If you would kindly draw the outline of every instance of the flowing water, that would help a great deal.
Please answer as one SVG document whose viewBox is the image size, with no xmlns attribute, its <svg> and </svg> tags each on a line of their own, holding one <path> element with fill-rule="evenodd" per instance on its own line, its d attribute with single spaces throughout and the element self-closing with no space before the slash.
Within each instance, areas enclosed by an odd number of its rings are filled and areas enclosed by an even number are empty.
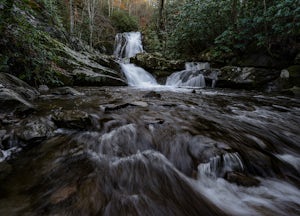
<svg viewBox="0 0 300 216">
<path fill-rule="evenodd" d="M 125 63 L 126 59 L 134 56 L 139 53 L 142 53 L 143 51 L 142 41 L 140 32 L 127 32 L 123 33 L 116 34 L 115 43 L 115 48 L 114 55 L 121 60 L 120 64 L 123 72 L 127 80 L 128 86 L 147 87 L 153 87 L 158 86 L 158 84 L 154 77 L 148 72 L 143 69 L 133 64 Z"/>
<path fill-rule="evenodd" d="M 6 129 L 18 136 L 19 128 L 28 134 L 28 121 L 37 123 L 36 119 L 48 125 L 53 125 L 53 133 L 46 138 L 31 141 L 16 155 L 7 162 L 10 169 L 0 175 L 0 215 L 232 215 L 299 215 L 300 211 L 300 148 L 299 144 L 300 104 L 298 99 L 276 96 L 261 95 L 254 92 L 238 92 L 219 90 L 188 90 L 168 91 L 160 89 L 149 90 L 126 87 L 112 88 L 82 88 L 76 89 L 82 93 L 75 96 L 65 95 L 43 95 L 36 103 L 38 111 L 24 119 L 10 119 L 16 122 Z"/>
<path fill-rule="evenodd" d="M 176 72 L 171 75 L 167 78 L 166 84 L 167 86 L 180 87 L 197 87 L 202 88 L 206 87 L 205 79 L 202 73 L 202 70 L 209 69 L 210 69 L 210 67 L 209 63 L 199 63 L 187 62 L 185 66 L 185 70 L 178 72 Z"/>
<path fill-rule="evenodd" d="M 164 88 L 156 85 L 155 80 L 147 76 L 144 70 L 131 64 L 121 64 L 130 86 L 148 86 L 148 88 L 122 87 L 91 87 L 77 88 L 79 94 L 44 94 L 33 103 L 38 109 L 33 113 L 22 117 L 12 116 L 0 117 L 0 124 L 8 134 L 2 141 L 2 145 L 8 150 L 4 153 L 7 160 L 0 162 L 0 215 L 157 215 L 263 215 L 300 215 L 300 101 L 296 98 L 262 94 L 258 92 L 209 89 Z M 207 64 L 197 64 L 196 67 L 207 67 Z M 18 153 L 13 152 L 18 149 Z"/>
</svg>

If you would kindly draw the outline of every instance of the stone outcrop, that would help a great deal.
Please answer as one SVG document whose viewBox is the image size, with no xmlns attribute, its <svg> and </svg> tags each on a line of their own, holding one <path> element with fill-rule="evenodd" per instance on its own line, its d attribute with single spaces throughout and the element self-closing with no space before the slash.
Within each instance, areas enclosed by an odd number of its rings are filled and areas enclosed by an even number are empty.
<svg viewBox="0 0 300 216">
<path fill-rule="evenodd" d="M 99 54 L 97 57 L 97 53 L 90 53 L 86 52 L 82 53 L 75 51 L 63 45 L 62 46 L 62 52 L 64 53 L 66 60 L 66 64 L 69 72 L 67 74 L 70 78 L 72 82 L 66 85 L 92 86 L 123 86 L 127 84 L 124 77 L 117 62 L 111 57 Z"/>
<path fill-rule="evenodd" d="M 130 62 L 135 64 L 138 66 L 143 68 L 158 78 L 162 77 L 166 77 L 170 75 L 174 72 L 183 70 L 185 67 L 185 62 L 180 60 L 168 60 L 157 54 L 144 53 L 140 53 L 130 59 Z"/>
<path fill-rule="evenodd" d="M 260 68 L 250 67 L 225 66 L 227 67 L 225 67 L 221 68 L 216 85 L 216 87 L 224 88 L 245 89 L 255 89 L 264 90 L 269 82 L 276 80 L 280 75 L 280 71 L 278 70 Z"/>
<path fill-rule="evenodd" d="M 0 112 L 17 112 L 21 114 L 30 112 L 34 110 L 34 106 L 31 104 L 30 100 L 34 99 L 39 95 L 38 91 L 31 87 L 27 84 L 21 80 L 17 78 L 12 75 L 4 73 L 0 73 Z"/>
</svg>

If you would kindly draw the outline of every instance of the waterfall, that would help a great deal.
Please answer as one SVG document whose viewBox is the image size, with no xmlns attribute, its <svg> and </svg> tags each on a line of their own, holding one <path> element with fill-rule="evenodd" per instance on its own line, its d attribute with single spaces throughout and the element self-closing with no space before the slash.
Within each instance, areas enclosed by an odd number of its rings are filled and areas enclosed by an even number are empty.
<svg viewBox="0 0 300 216">
<path fill-rule="evenodd" d="M 137 66 L 133 64 L 128 64 L 120 63 L 121 67 L 127 79 L 128 85 L 131 86 L 149 87 L 158 85 L 157 82 L 153 76 L 142 68 Z"/>
<path fill-rule="evenodd" d="M 185 65 L 185 70 L 177 72 L 174 73 L 167 78 L 167 80 L 166 85 L 170 86 L 179 87 L 202 87 L 200 88 L 206 87 L 205 79 L 203 73 L 202 75 L 202 70 L 206 70 L 210 69 L 210 66 L 208 62 L 204 63 L 196 62 L 198 63 L 192 62 L 187 62 Z"/>
<path fill-rule="evenodd" d="M 115 46 L 114 55 L 121 60 L 125 58 L 129 58 L 134 56 L 138 53 L 144 52 L 143 51 L 143 49 L 141 37 L 141 33 L 139 32 L 126 32 L 124 33 L 120 33 L 116 35 L 115 42 Z M 144 69 L 133 64 L 120 63 L 123 72 L 127 79 L 128 86 L 149 87 L 154 86 L 158 86 L 157 82 L 153 76 L 145 70 Z"/>
<path fill-rule="evenodd" d="M 136 54 L 144 52 L 142 44 L 142 38 L 140 32 L 127 32 L 123 33 L 118 33 L 115 38 L 114 54 L 120 61 L 120 65 L 125 76 L 127 80 L 128 86 L 147 87 L 157 87 L 159 86 L 157 82 L 153 76 L 148 72 L 142 68 L 132 64 L 125 63 L 125 60 L 129 58 L 134 57 Z M 199 62 L 187 62 L 185 65 L 185 70 L 173 73 L 168 77 L 166 82 L 166 86 L 177 87 L 191 87 L 202 88 L 206 87 L 206 83 L 205 78 L 212 80 L 211 86 L 214 87 L 217 78 L 217 74 L 213 70 L 208 76 L 203 74 L 205 72 L 210 71 L 210 64 L 206 62 L 205 63 Z"/>
<path fill-rule="evenodd" d="M 143 51 L 143 49 L 141 37 L 141 33 L 139 32 L 127 32 L 123 33 L 119 33 L 116 35 L 115 42 L 115 46 L 114 55 L 119 58 L 121 59 L 124 58 L 129 58 L 134 56 L 138 53 L 142 53 Z"/>
</svg>

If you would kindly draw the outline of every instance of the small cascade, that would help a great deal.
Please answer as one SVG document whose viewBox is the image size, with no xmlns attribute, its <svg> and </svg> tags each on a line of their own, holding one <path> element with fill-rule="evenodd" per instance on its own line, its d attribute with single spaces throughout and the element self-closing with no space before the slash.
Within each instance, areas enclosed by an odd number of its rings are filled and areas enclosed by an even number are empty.
<svg viewBox="0 0 300 216">
<path fill-rule="evenodd" d="M 169 76 L 167 79 L 166 85 L 168 86 L 181 87 L 198 87 L 202 88 L 206 87 L 205 79 L 203 74 L 202 73 L 203 70 L 209 70 L 210 68 L 210 64 L 206 62 L 207 63 L 193 62 L 187 62 L 185 65 L 185 70 L 178 72 L 176 72 Z"/>
<path fill-rule="evenodd" d="M 120 63 L 121 67 L 127 79 L 128 85 L 131 86 L 147 87 L 156 86 L 158 85 L 157 82 L 153 76 L 142 68 L 137 66 L 133 64 L 128 64 Z"/>
<path fill-rule="evenodd" d="M 141 32 L 126 32 L 124 33 L 120 33 L 116 35 L 115 42 L 115 48 L 114 55 L 118 58 L 124 61 L 124 58 L 129 58 L 134 56 L 138 53 L 144 52 L 143 51 L 141 36 Z M 153 76 L 145 70 L 133 64 L 120 63 L 120 65 L 125 76 L 126 76 L 128 85 L 130 86 L 147 87 L 158 86 L 157 82 Z"/>
<path fill-rule="evenodd" d="M 226 154 L 219 156 L 219 155 L 212 158 L 210 158 L 209 162 L 205 163 L 201 163 L 198 167 L 198 172 L 200 177 L 205 177 L 214 178 L 223 177 L 225 176 L 227 172 L 238 171 L 242 171 L 244 170 L 244 166 L 240 157 L 238 153 L 226 153 Z"/>
</svg>

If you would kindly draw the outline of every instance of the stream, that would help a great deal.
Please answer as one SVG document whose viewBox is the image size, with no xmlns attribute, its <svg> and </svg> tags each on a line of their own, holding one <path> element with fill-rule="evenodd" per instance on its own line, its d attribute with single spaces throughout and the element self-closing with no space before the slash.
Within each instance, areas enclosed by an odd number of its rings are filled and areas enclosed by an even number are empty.
<svg viewBox="0 0 300 216">
<path fill-rule="evenodd" d="M 0 215 L 157 215 L 278 215 L 300 215 L 300 101 L 296 98 L 250 91 L 239 91 L 198 87 L 189 88 L 157 85 L 151 77 L 141 86 L 134 77 L 130 87 L 77 87 L 72 95 L 49 92 L 42 94 L 33 104 L 38 107 L 35 112 L 22 118 L 12 116 L 5 129 L 12 135 L 7 145 L 17 151 L 0 164 Z M 135 66 L 127 63 L 120 63 L 129 71 L 136 71 Z M 16 137 L 30 137 L 27 142 Z M 43 137 L 35 135 L 42 133 Z"/>
</svg>

